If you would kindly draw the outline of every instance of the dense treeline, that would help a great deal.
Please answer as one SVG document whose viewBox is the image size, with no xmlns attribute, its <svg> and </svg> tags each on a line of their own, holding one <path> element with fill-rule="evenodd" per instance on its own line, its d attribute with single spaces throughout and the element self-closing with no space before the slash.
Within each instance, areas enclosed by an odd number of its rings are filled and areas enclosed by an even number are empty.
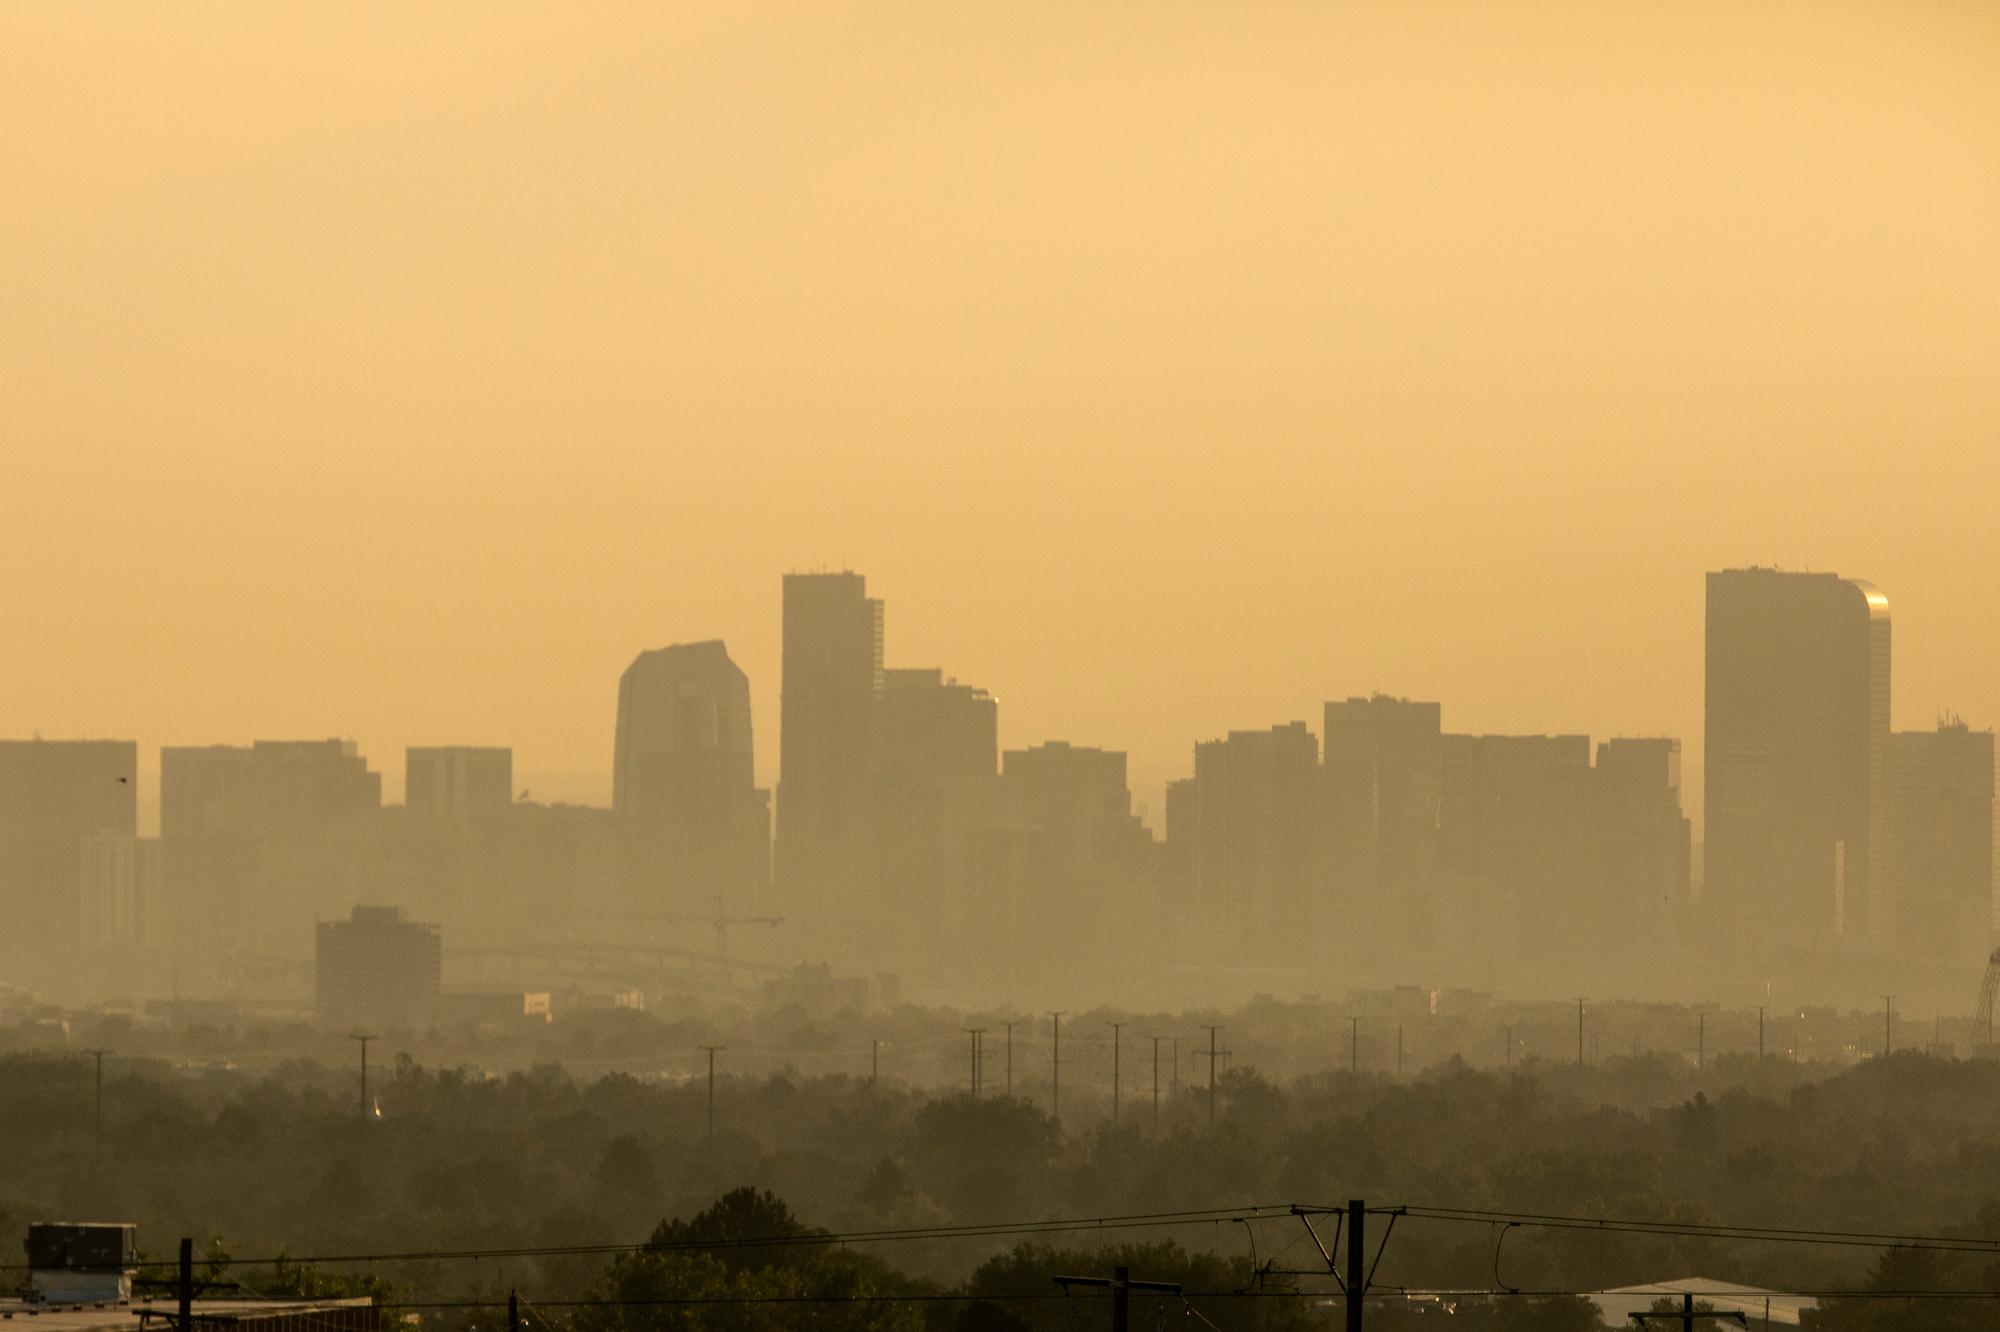
<svg viewBox="0 0 2000 1332">
<path fill-rule="evenodd" d="M 1911 1234 L 2000 1235 L 2000 1065 L 1901 1054 L 1840 1072 L 1735 1057 L 1698 1075 L 1671 1057 L 1482 1072 L 1451 1064 L 1412 1079 L 1320 1073 L 1278 1084 L 1241 1065 L 1222 1076 L 1210 1128 L 1207 1096 L 1186 1089 L 1152 1130 L 1149 1107 L 1064 1132 L 1041 1103 L 929 1093 L 861 1078 L 721 1078 L 711 1143 L 704 1084 L 650 1084 L 618 1074 L 583 1081 L 550 1067 L 496 1079 L 399 1060 L 379 1071 L 363 1118 L 352 1071 L 299 1062 L 259 1076 L 122 1061 L 106 1070 L 102 1166 L 94 1165 L 92 1064 L 75 1056 L 21 1055 L 0 1060 L 0 1222 L 12 1253 L 28 1219 L 87 1216 L 133 1219 L 153 1256 L 170 1253 L 176 1236 L 218 1237 L 236 1256 L 390 1254 L 421 1250 L 631 1244 L 654 1234 L 663 1217 L 714 1218 L 709 1206 L 747 1181 L 781 1198 L 794 1216 L 831 1232 L 1346 1200 L 1558 1214 Z M 689 1290 L 857 1290 L 954 1296 L 911 1305 L 843 1304 L 856 1326 L 948 1325 L 969 1332 L 1056 1332 L 1050 1308 L 958 1296 L 1047 1293 L 1051 1265 L 1106 1272 L 1115 1254 L 1010 1248 L 1010 1237 L 959 1237 L 846 1249 L 802 1248 L 836 1266 L 796 1270 L 683 1252 L 337 1265 L 434 1298 L 521 1292 L 569 1319 L 569 1299 L 636 1289 Z M 1694 1275 L 1783 1288 L 2000 1287 L 1991 1262 L 1961 1255 L 1522 1227 L 1500 1245 L 1493 1225 L 1408 1219 L 1398 1225 L 1379 1270 L 1384 1286 L 1582 1290 Z M 1318 1258 L 1301 1224 L 1280 1220 L 1037 1238 L 1038 1244 L 1122 1243 L 1137 1274 L 1211 1292 L 1262 1289 L 1208 1315 L 1224 1328 L 1334 1317 L 1310 1297 L 1332 1285 L 1312 1276 L 1254 1276 L 1253 1265 L 1308 1269 Z M 1902 1302 L 1870 1298 L 1821 1319 L 1827 1326 L 1887 1327 Z M 725 1304 L 674 1312 L 686 1326 L 744 1326 L 753 1309 L 804 1307 Z M 1924 1327 L 1991 1316 L 1986 1302 L 1927 1303 Z M 255 1288 L 304 1279 L 262 1267 L 242 1275 Z M 660 1306 L 629 1306 L 618 1317 L 656 1326 Z M 1476 1315 L 1504 1321 L 1529 1303 L 1514 1298 Z M 1582 1314 L 1544 1308 L 1535 1327 Z M 595 1332 L 610 1314 L 598 1308 L 577 1320 Z"/>
</svg>

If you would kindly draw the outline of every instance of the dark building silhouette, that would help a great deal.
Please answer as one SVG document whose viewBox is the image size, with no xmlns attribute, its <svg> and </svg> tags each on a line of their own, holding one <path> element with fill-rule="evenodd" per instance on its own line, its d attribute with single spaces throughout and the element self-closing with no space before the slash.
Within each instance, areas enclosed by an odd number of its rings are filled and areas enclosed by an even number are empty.
<svg viewBox="0 0 2000 1332">
<path fill-rule="evenodd" d="M 875 899 L 867 908 L 877 923 L 883 964 L 918 973 L 940 958 L 939 942 L 957 938 L 976 889 L 971 877 L 976 841 L 993 821 L 998 762 L 996 701 L 984 690 L 949 679 L 939 669 L 891 669 L 884 672 L 876 733 Z"/>
<path fill-rule="evenodd" d="M 739 905 L 763 899 L 768 877 L 770 826 L 768 794 L 755 786 L 751 708 L 747 678 L 718 639 L 641 652 L 620 678 L 612 803 L 618 826 L 621 876 L 628 908 L 642 917 L 649 911 L 712 909 L 718 897 Z"/>
<path fill-rule="evenodd" d="M 298 958 L 307 946 L 315 918 L 343 913 L 364 890 L 380 809 L 380 775 L 369 768 L 351 740 L 259 741 L 250 746 L 164 747 L 161 752 L 161 869 L 182 936 L 172 941 L 200 955 L 241 950 Z"/>
<path fill-rule="evenodd" d="M 59 974 L 66 964 L 61 959 L 79 942 L 83 909 L 82 889 L 90 844 L 101 835 L 131 839 L 136 832 L 137 748 L 135 741 L 0 741 L 0 955 L 36 975 Z"/>
<path fill-rule="evenodd" d="M 1992 730 L 1973 730 L 1960 721 L 1948 721 L 1931 731 L 1893 733 L 1890 737 L 1888 794 L 1885 815 L 1884 879 L 1878 899 L 1886 940 L 1910 960 L 1974 966 L 1988 955 L 1995 939 L 1994 825 L 1995 744 Z"/>
<path fill-rule="evenodd" d="M 1301 720 L 1259 731 L 1231 731 L 1225 739 L 1197 743 L 1194 756 L 1194 889 L 1199 912 L 1214 932 L 1212 941 L 1224 960 L 1237 963 L 1265 962 L 1304 963 L 1326 907 L 1315 852 L 1319 822 L 1318 742 Z"/>
<path fill-rule="evenodd" d="M 865 577 L 852 572 L 785 575 L 784 580 L 779 782 L 777 791 L 775 877 L 784 911 L 808 916 L 839 931 L 859 925 L 871 905 L 874 839 L 877 705 L 883 686 L 883 603 L 867 596 Z"/>
<path fill-rule="evenodd" d="M 355 879 L 369 893 L 391 896 L 425 917 L 442 922 L 461 938 L 477 936 L 494 915 L 509 867 L 501 846 L 514 804 L 512 749 L 481 746 L 410 747 L 405 753 L 405 804 L 383 808 L 371 819 L 368 838 L 358 841 L 356 850 L 368 860 Z"/>
<path fill-rule="evenodd" d="M 1198 882 L 1197 855 L 1199 840 L 1200 792 L 1192 776 L 1171 781 L 1165 786 L 1163 844 L 1160 860 L 1163 904 L 1181 921 L 1191 921 L 1196 900 Z"/>
<path fill-rule="evenodd" d="M 982 836 L 975 871 L 979 891 L 969 919 L 985 946 L 975 952 L 1002 982 L 1028 977 L 1045 980 L 1084 964 L 1103 969 L 1135 964 L 1157 940 L 1157 844 L 1132 811 L 1125 753 L 1054 742 L 1003 752 L 993 827 Z"/>
<path fill-rule="evenodd" d="M 375 1034 L 396 1031 L 422 1032 L 432 1026 L 442 974 L 442 947 L 438 926 L 406 921 L 402 908 L 393 906 L 355 906 L 347 920 L 318 921 L 315 938 L 315 1021 L 323 1030 L 360 1030 Z"/>
<path fill-rule="evenodd" d="M 503 814 L 513 801 L 513 754 L 508 747 L 441 746 L 408 748 L 405 757 L 405 805 L 413 820 L 448 820 L 466 824 L 488 823 Z"/>
<path fill-rule="evenodd" d="M 1818 950 L 1865 941 L 1871 930 L 1872 889 L 1878 875 L 1888 770 L 1891 624 L 1887 599 L 1865 583 L 1828 573 L 1791 573 L 1755 568 L 1709 573 L 1707 580 L 1705 699 L 1705 843 L 1703 901 L 1749 947 Z"/>
<path fill-rule="evenodd" d="M 632 922 L 633 910 L 622 883 L 617 816 L 612 809 L 574 804 L 519 801 L 509 811 L 496 836 L 498 866 L 489 894 L 453 934 L 469 943 L 586 939 L 614 936 Z M 712 901 L 699 906 L 712 912 Z"/>
<path fill-rule="evenodd" d="M 1498 953 L 1537 965 L 1573 961 L 1587 913 L 1578 908 L 1591 900 L 1595 826 L 1590 742 L 1587 736 L 1447 735 L 1441 738 L 1440 863 L 1451 880 L 1442 913 L 1451 920 L 1453 950 L 1469 956 Z"/>
<path fill-rule="evenodd" d="M 1681 746 L 1676 738 L 1612 738 L 1598 744 L 1594 781 L 1596 856 L 1592 889 L 1579 906 L 1584 929 L 1581 945 L 1590 948 L 1657 952 L 1685 928 L 1691 882 L 1691 825 L 1680 802 Z"/>
<path fill-rule="evenodd" d="M 1377 695 L 1326 703 L 1324 713 L 1324 758 L 1322 778 L 1323 850 L 1332 891 L 1330 904 L 1349 927 L 1341 933 L 1343 955 L 1380 947 L 1419 948 L 1434 939 L 1438 921 L 1440 811 L 1442 776 L 1441 705 Z"/>
</svg>

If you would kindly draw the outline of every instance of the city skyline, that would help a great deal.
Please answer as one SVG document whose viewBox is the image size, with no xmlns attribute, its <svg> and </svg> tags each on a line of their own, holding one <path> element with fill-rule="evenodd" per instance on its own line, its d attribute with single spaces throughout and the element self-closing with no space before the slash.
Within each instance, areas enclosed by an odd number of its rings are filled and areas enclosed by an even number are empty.
<svg viewBox="0 0 2000 1332">
<path fill-rule="evenodd" d="M 1616 715 L 1591 724 L 1570 715 L 1563 701 L 1494 700 L 1490 690 L 1472 690 L 1472 697 L 1488 699 L 1488 716 L 1521 719 L 1521 725 L 1487 725 L 1468 715 L 1464 702 L 1447 693 L 1441 698 L 1398 680 L 1334 686 L 1320 692 L 1295 684 L 1296 706 L 1260 718 L 1224 701 L 1212 705 L 1214 715 L 1241 719 L 1188 735 L 1180 744 L 1148 751 L 1116 734 L 1039 734 L 1020 715 L 1061 715 L 1072 710 L 1059 700 L 1036 700 L 992 682 L 975 667 L 959 661 L 942 668 L 949 675 L 979 680 L 998 703 L 999 746 L 1018 749 L 1053 739 L 1120 749 L 1130 756 L 1135 806 L 1156 834 L 1164 827 L 1166 786 L 1190 773 L 1195 745 L 1237 730 L 1265 728 L 1303 717 L 1324 744 L 1321 714 L 1329 703 L 1352 697 L 1427 699 L 1442 704 L 1445 730 L 1489 735 L 1584 734 L 1597 739 L 1673 738 L 1682 744 L 1681 788 L 1698 846 L 1705 839 L 1705 757 L 1702 684 L 1706 606 L 1700 578 L 1691 578 L 1702 612 L 1694 625 L 1692 703 L 1688 723 L 1680 730 L 1623 723 Z M 363 755 L 400 754 L 406 749 L 498 745 L 512 750 L 517 786 L 538 800 L 609 807 L 615 794 L 615 716 L 593 761 L 568 769 L 537 761 L 505 730 L 473 737 L 438 737 L 425 727 L 422 739 L 379 746 L 362 739 L 358 728 L 332 725 L 323 734 L 354 741 Z M 779 776 L 780 654 L 773 651 L 767 674 L 743 665 L 732 638 L 710 626 L 690 626 L 688 632 L 624 650 L 624 662 L 666 644 L 683 648 L 709 640 L 724 644 L 747 678 L 752 715 L 768 719 L 753 727 L 755 786 L 775 793 Z M 1898 659 L 1890 729 L 1896 731 L 1929 730 L 1946 717 L 1968 720 L 1976 731 L 2000 724 L 2000 713 L 1984 714 L 1947 698 L 1927 707 L 1907 700 L 1910 674 L 1920 681 L 1936 679 L 1940 668 L 1923 656 L 1932 625 L 1918 625 L 1912 649 L 1905 604 L 1936 605 L 1921 594 L 1906 598 L 1898 588 L 1893 597 L 1906 638 Z M 163 748 L 220 744 L 243 745 L 285 737 L 281 727 L 252 727 L 228 738 L 154 739 L 155 731 L 140 731 L 138 817 L 142 831 L 158 827 L 158 755 Z M 935 661 L 918 663 L 900 645 L 901 637 L 935 641 L 891 588 L 885 598 L 896 603 L 898 648 L 888 656 L 901 669 L 938 669 Z M 4 734 L 71 740 L 103 737 L 109 729 L 94 725 L 73 736 L 37 724 Z M 402 763 L 384 765 L 381 778 L 384 800 L 396 804 L 405 798 Z M 527 706 L 506 709 L 520 730 L 534 731 L 535 711 Z M 1783 574 L 1812 572 L 1782 565 L 1726 566 L 1725 572 L 1760 570 Z M 1446 668 L 1431 665 L 1412 674 L 1433 678 Z M 574 700 L 542 699 L 567 713 Z M 1686 643 L 1675 640 L 1672 655 L 1690 655 Z M 575 692 L 593 694 L 597 684 L 580 682 Z"/>
<path fill-rule="evenodd" d="M 783 576 L 782 773 L 775 793 L 754 783 L 751 682 L 719 638 L 642 649 L 617 679 L 613 805 L 569 804 L 515 791 L 511 747 L 426 746 L 404 752 L 410 800 L 386 804 L 381 773 L 349 738 L 162 747 L 160 838 L 140 837 L 135 742 L 11 741 L 6 747 L 15 908 L 52 912 L 101 948 L 204 958 L 228 970 L 288 953 L 297 924 L 386 898 L 482 946 L 683 927 L 708 920 L 722 953 L 729 920 L 792 925 L 797 946 L 860 974 L 911 975 L 922 985 L 1013 987 L 1050 966 L 1090 967 L 1108 984 L 1195 972 L 1427 971 L 1498 986 L 1518 968 L 1625 966 L 1663 978 L 1702 953 L 1693 940 L 1721 930 L 1708 965 L 1753 957 L 1766 975 L 1808 976 L 1832 958 L 1868 956 L 1884 967 L 1978 958 L 2000 933 L 1994 875 L 1993 732 L 1951 717 L 1921 730 L 1891 728 L 1891 602 L 1871 584 L 1833 574 L 1747 568 L 1706 574 L 1704 736 L 1719 758 L 1706 803 L 1718 840 L 1697 850 L 1679 736 L 1478 733 L 1450 723 L 1449 703 L 1376 694 L 1324 700 L 1318 730 L 1300 718 L 1195 739 L 1153 828 L 1136 815 L 1128 752 L 1056 737 L 1004 747 L 999 699 L 937 666 L 890 665 L 890 603 L 856 570 Z M 1030 944 L 1054 917 L 1070 923 L 1057 938 Z M 27 890 L 53 884 L 73 907 Z M 101 791 L 107 757 L 122 771 Z"/>
</svg>

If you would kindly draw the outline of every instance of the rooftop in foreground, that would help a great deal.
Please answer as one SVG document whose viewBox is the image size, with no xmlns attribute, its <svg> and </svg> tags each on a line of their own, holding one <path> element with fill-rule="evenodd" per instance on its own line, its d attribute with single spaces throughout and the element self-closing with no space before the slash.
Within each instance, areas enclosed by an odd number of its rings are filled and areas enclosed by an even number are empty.
<svg viewBox="0 0 2000 1332">
<path fill-rule="evenodd" d="M 191 1312 L 197 1327 L 239 1327 L 245 1332 L 378 1332 L 381 1324 L 379 1310 L 369 1298 L 330 1299 L 218 1299 L 193 1301 Z M 142 1329 L 172 1329 L 178 1315 L 178 1303 L 170 1297 L 86 1302 L 59 1302 L 0 1299 L 0 1322 L 16 1322 L 37 1332 L 138 1332 Z"/>
</svg>

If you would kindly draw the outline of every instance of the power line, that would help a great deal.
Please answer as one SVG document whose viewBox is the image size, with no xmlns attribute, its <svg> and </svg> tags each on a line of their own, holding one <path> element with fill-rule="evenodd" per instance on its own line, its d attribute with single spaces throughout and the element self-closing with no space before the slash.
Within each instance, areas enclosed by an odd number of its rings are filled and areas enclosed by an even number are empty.
<svg viewBox="0 0 2000 1332">
<path fill-rule="evenodd" d="M 825 1247 L 854 1244 L 1026 1236 L 1286 1219 L 1292 1216 L 1345 1213 L 1345 1207 L 1272 1205 L 925 1227 L 640 1243 L 278 1256 L 254 1258 L 217 1257 L 206 1260 L 219 1267 L 454 1261 L 762 1248 Z M 1379 1214 L 1400 1213 L 1414 1220 L 1651 1235 L 1661 1237 L 1984 1254 L 2000 1253 L 2000 1239 L 1789 1227 L 1653 1221 L 1635 1218 L 1600 1217 L 1412 1204 L 1401 1208 L 1369 1208 Z M 1804 1295 L 1867 1295 L 1875 1292 L 1834 1291 L 1774 1292 Z M 172 1268 L 172 1260 L 134 1263 L 137 1269 Z M 0 1271 L 26 1270 L 24 1264 L 0 1265 Z M 1999 1297 L 1999 1291 L 1963 1293 Z M 1553 1294 L 1586 1294 L 1591 1292 L 1549 1291 Z M 1913 1296 L 1928 1292 L 1882 1292 Z"/>
<path fill-rule="evenodd" d="M 772 1304 L 810 1304 L 814 1305 L 979 1302 L 1022 1303 L 1073 1300 L 1110 1300 L 1111 1294 L 1070 1294 L 1034 1292 L 913 1292 L 909 1293 L 700 1296 L 645 1298 L 610 1297 L 536 1301 L 537 1308 L 658 1307 Z M 1403 1288 L 1365 1295 L 1365 1299 L 1383 1303 L 1426 1297 L 1479 1298 L 1587 1298 L 1600 1295 L 1671 1294 L 1666 1290 L 1476 1287 L 1472 1288 Z M 2000 1290 L 1962 1289 L 1788 1289 L 1757 1287 L 1755 1294 L 1814 1299 L 1963 1299 L 2000 1300 Z M 1193 1292 L 1133 1291 L 1138 1296 L 1193 1301 L 1306 1299 L 1328 1301 L 1338 1298 L 1337 1292 L 1287 1289 L 1237 1290 Z M 496 1299 L 379 1301 L 377 1307 L 387 1309 L 493 1309 L 506 1307 L 507 1301 Z M 1712 1292 L 1725 1298 L 1731 1292 Z"/>
<path fill-rule="evenodd" d="M 2000 1252 L 2000 1240 L 1971 1237 L 1904 1235 L 1876 1232 L 1651 1221 L 1627 1218 L 1587 1217 L 1412 1205 L 1402 1210 L 1411 1218 L 1488 1224 L 1509 1222 L 1537 1228 L 1598 1230 L 1613 1233 L 1651 1234 L 1672 1237 L 1834 1245 L 1876 1248 L 1891 1247 L 1920 1250 L 1983 1253 Z"/>
<path fill-rule="evenodd" d="M 827 1247 L 850 1244 L 996 1237 L 1211 1224 L 1239 1220 L 1283 1219 L 1291 1216 L 1290 1206 L 1276 1204 L 1169 1212 L 909 1228 L 639 1243 L 311 1255 L 283 1254 L 271 1257 L 210 1259 L 219 1266 L 246 1266 L 405 1262 L 470 1261 L 516 1258 L 608 1255 L 655 1252 L 704 1251 L 746 1248 Z M 132 1265 L 139 1269 L 174 1266 L 171 1262 L 140 1262 Z M 0 1271 L 27 1270 L 24 1264 L 0 1265 Z"/>
</svg>

